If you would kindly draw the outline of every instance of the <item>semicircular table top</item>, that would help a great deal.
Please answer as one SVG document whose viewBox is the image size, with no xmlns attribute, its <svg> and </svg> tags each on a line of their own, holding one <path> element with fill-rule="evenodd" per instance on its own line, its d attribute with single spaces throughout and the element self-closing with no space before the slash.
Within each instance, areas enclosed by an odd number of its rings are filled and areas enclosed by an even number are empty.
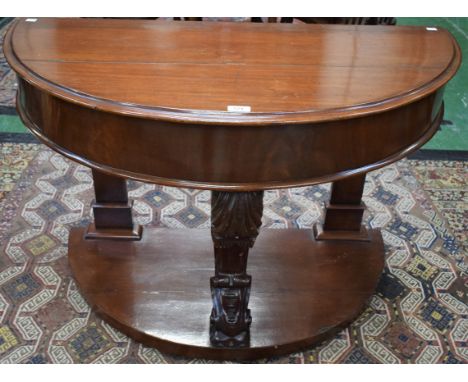
<svg viewBox="0 0 468 382">
<path fill-rule="evenodd" d="M 5 51 L 11 66 L 26 80 L 61 98 L 90 107 L 112 112 L 180 122 L 254 124 L 285 123 L 304 123 L 360 116 L 395 108 L 423 97 L 444 85 L 455 73 L 460 63 L 460 49 L 450 33 L 440 28 L 376 26 L 311 25 L 180 22 L 137 20 L 54 19 L 20 19 L 11 29 L 5 41 Z M 248 106 L 251 112 L 233 112 L 227 112 L 229 106 Z"/>
</svg>

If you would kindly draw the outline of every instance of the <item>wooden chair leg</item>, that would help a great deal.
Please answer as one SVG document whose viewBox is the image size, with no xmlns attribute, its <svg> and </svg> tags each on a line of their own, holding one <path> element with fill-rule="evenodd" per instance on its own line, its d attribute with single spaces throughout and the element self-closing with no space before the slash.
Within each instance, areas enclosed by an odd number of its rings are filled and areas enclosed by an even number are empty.
<svg viewBox="0 0 468 382">
<path fill-rule="evenodd" d="M 327 203 L 323 225 L 317 224 L 314 228 L 314 232 L 316 240 L 369 240 L 368 232 L 362 224 L 362 218 L 365 210 L 365 206 L 361 199 L 364 187 L 366 174 L 362 174 L 340 180 L 333 183 L 332 188 L 330 201 Z"/>
<path fill-rule="evenodd" d="M 94 223 L 89 224 L 85 237 L 87 239 L 108 239 L 131 240 L 137 240 L 141 239 L 142 227 L 138 225 L 133 224 L 132 213 L 132 209 L 133 201 L 129 202 L 127 193 L 126 180 L 123 178 L 105 174 L 99 171 L 92 169 L 94 184 L 95 196 L 95 200 L 92 205 L 94 217 Z"/>
</svg>

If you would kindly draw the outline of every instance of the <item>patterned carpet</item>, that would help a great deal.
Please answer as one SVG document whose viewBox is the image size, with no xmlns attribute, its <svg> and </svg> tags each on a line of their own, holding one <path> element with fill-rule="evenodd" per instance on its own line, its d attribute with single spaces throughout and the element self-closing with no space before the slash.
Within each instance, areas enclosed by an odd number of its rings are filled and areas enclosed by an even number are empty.
<svg viewBox="0 0 468 382">
<path fill-rule="evenodd" d="M 17 89 L 16 78 L 15 73 L 11 70 L 7 63 L 3 53 L 3 39 L 7 29 L 10 23 L 5 24 L 0 26 L 0 111 L 5 108 L 14 109 L 15 103 L 16 87 Z"/>
<path fill-rule="evenodd" d="M 286 356 L 256 361 L 270 363 L 468 363 L 467 234 L 464 229 L 468 224 L 467 162 L 417 161 L 404 160 L 369 175 L 367 180 L 364 199 L 369 211 L 365 216 L 367 223 L 374 227 L 381 227 L 386 247 L 386 267 L 377 291 L 368 307 L 350 327 L 316 347 Z M 141 345 L 113 329 L 94 314 L 78 292 L 69 270 L 66 244 L 70 227 L 87 225 L 91 216 L 92 182 L 89 169 L 78 166 L 38 144 L 22 144 L 2 143 L 0 151 L 0 363 L 166 363 L 211 362 L 171 356 Z M 129 181 L 130 196 L 135 199 L 134 214 L 139 224 L 197 228 L 209 226 L 210 192 L 162 187 Z M 264 227 L 273 228 L 295 227 L 308 229 L 321 215 L 321 203 L 329 198 L 329 184 L 311 187 L 265 192 Z"/>
</svg>

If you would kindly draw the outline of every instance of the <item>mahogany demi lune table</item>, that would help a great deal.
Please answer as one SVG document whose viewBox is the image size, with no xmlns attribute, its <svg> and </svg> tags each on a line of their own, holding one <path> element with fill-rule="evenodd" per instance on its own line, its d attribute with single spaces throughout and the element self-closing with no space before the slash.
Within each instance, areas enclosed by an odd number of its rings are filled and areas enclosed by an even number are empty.
<svg viewBox="0 0 468 382">
<path fill-rule="evenodd" d="M 47 145 L 71 159 L 92 168 L 95 192 L 93 225 L 71 229 L 68 252 L 71 269 L 85 299 L 112 325 L 139 341 L 175 354 L 220 359 L 245 359 L 291 352 L 321 340 L 350 323 L 360 313 L 376 286 L 384 264 L 384 248 L 380 230 L 361 225 L 365 207 L 361 201 L 366 173 L 402 158 L 429 140 L 441 124 L 443 87 L 456 72 L 461 60 L 460 49 L 451 35 L 441 28 L 370 26 L 217 23 L 213 22 L 159 22 L 140 20 L 73 19 L 21 19 L 10 28 L 4 42 L 5 57 L 18 75 L 17 109 L 25 125 Z M 133 223 L 125 178 L 165 185 L 212 190 L 211 230 L 189 229 L 143 228 Z M 333 181 L 330 201 L 326 204 L 323 222 L 312 229 L 261 229 L 264 190 L 311 185 Z"/>
</svg>

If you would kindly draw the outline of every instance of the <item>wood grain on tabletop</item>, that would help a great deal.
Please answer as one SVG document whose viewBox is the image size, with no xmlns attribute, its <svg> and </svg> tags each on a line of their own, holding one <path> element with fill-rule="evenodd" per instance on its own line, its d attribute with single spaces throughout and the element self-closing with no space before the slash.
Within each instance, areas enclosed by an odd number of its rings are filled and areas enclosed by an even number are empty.
<svg viewBox="0 0 468 382">
<path fill-rule="evenodd" d="M 368 103 L 375 104 L 386 99 L 403 96 L 434 81 L 452 66 L 457 49 L 450 34 L 443 30 L 431 31 L 418 27 L 265 24 L 248 23 L 182 22 L 135 20 L 50 19 L 39 18 L 35 23 L 20 21 L 15 28 L 13 44 L 15 54 L 31 71 L 53 83 L 91 97 L 144 106 L 189 110 L 226 111 L 228 105 L 248 105 L 253 113 L 294 113 L 308 111 L 316 114 L 308 117 L 309 122 L 319 117 L 322 110 L 347 108 Z"/>
</svg>

